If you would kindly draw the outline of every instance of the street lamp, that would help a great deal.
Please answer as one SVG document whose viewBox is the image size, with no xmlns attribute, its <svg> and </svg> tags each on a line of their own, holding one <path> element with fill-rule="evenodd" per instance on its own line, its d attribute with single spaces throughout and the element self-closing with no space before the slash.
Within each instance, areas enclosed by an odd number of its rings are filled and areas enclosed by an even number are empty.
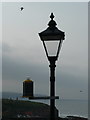
<svg viewBox="0 0 90 120">
<path fill-rule="evenodd" d="M 49 68 L 50 66 L 50 97 L 54 97 L 54 99 L 50 99 L 50 120 L 55 120 L 55 66 L 56 68 L 55 62 L 57 61 L 59 54 L 61 46 L 65 36 L 64 33 L 65 32 L 63 32 L 56 27 L 57 23 L 56 25 L 56 22 L 53 20 L 54 16 L 52 12 L 50 16 L 51 19 L 49 23 L 48 24 L 49 27 L 45 30 L 43 32 L 39 33 L 40 38 L 43 43 L 44 48 L 46 53 L 46 55 L 50 63 Z"/>
</svg>

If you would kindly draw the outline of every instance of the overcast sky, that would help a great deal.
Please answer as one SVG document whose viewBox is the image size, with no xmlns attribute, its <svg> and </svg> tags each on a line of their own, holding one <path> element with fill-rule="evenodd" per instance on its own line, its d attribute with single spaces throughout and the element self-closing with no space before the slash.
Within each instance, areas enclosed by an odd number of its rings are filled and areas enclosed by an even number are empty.
<svg viewBox="0 0 90 120">
<path fill-rule="evenodd" d="M 30 77 L 34 82 L 34 86 L 35 88 L 34 93 L 37 94 L 44 94 L 48 95 L 49 93 L 49 63 L 46 57 L 46 55 L 41 41 L 40 40 L 38 33 L 44 30 L 48 27 L 47 25 L 50 20 L 50 16 L 51 12 L 53 12 L 55 17 L 54 19 L 56 22 L 59 29 L 65 32 L 65 40 L 63 43 L 58 60 L 56 64 L 57 65 L 56 70 L 56 95 L 60 95 L 60 98 L 77 99 L 87 99 L 88 95 L 88 3 L 83 2 L 77 3 L 79 2 L 60 2 L 56 3 L 50 2 L 45 3 L 35 2 L 36 3 L 28 2 L 18 2 L 12 3 L 8 2 L 7 4 L 6 2 L 2 4 L 2 41 L 3 45 L 2 54 L 2 85 L 3 91 L 16 92 L 22 93 L 22 86 L 23 82 L 26 78 L 30 76 Z M 24 11 L 20 11 L 20 6 L 24 6 Z M 81 89 L 84 92 L 80 92 Z"/>
</svg>

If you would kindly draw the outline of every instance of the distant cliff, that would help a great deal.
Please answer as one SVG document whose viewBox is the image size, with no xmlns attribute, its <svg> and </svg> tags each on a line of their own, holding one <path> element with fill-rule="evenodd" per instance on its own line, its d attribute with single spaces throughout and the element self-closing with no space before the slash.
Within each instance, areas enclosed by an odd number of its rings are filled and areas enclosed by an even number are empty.
<svg viewBox="0 0 90 120">
<path fill-rule="evenodd" d="M 23 118 L 30 117 L 40 117 L 38 116 L 43 117 L 41 116 L 45 117 L 49 117 L 50 110 L 49 105 L 41 103 L 28 101 L 18 100 L 7 99 L 3 99 L 2 102 L 2 117 L 5 118 L 20 118 L 25 117 Z M 56 109 L 56 115 L 58 115 L 58 111 Z"/>
<path fill-rule="evenodd" d="M 25 120 L 25 118 L 34 118 L 31 120 L 49 120 L 50 109 L 49 105 L 42 103 L 27 101 L 20 100 L 6 99 L 2 99 L 2 117 L 3 119 L 1 120 L 18 120 L 19 117 L 19 120 Z M 56 108 L 56 115 L 57 119 L 55 120 L 87 120 L 89 119 L 75 116 L 67 116 L 66 118 L 62 118 L 58 117 L 58 112 Z M 26 120 L 30 120 L 32 119 L 28 119 Z M 43 119 L 46 118 L 48 119 Z"/>
</svg>

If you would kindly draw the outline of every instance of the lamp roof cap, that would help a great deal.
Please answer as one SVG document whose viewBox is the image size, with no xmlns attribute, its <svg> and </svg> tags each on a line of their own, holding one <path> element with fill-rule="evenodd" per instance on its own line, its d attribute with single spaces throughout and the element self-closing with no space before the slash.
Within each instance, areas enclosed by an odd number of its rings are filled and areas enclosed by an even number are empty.
<svg viewBox="0 0 90 120">
<path fill-rule="evenodd" d="M 56 22 L 53 20 L 54 16 L 52 12 L 50 16 L 51 19 L 49 23 L 48 24 L 49 27 L 45 30 L 39 33 L 39 35 L 42 41 L 47 40 L 47 41 L 50 40 L 64 40 L 65 38 L 65 32 L 64 32 L 60 30 L 55 26 L 57 25 Z"/>
<path fill-rule="evenodd" d="M 48 26 L 52 29 L 55 28 L 57 24 L 55 24 L 57 23 L 53 20 L 54 16 L 52 12 L 50 16 L 51 19 L 49 23 L 48 22 Z"/>
</svg>

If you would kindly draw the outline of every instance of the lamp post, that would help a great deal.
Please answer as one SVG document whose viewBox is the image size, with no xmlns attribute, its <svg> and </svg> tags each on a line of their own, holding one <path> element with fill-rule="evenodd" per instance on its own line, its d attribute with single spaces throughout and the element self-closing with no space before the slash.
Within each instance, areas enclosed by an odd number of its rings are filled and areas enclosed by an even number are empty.
<svg viewBox="0 0 90 120">
<path fill-rule="evenodd" d="M 50 120 L 55 120 L 55 70 L 56 65 L 55 64 L 58 59 L 59 54 L 61 46 L 65 36 L 64 33 L 65 32 L 63 32 L 56 27 L 57 23 L 56 25 L 56 22 L 53 20 L 54 16 L 52 12 L 50 16 L 51 19 L 49 23 L 48 24 L 49 27 L 45 30 L 43 32 L 39 33 L 40 38 L 43 43 L 44 48 L 46 53 L 46 55 L 50 63 L 49 68 L 50 66 L 50 97 L 53 97 L 54 99 L 50 99 Z"/>
</svg>

